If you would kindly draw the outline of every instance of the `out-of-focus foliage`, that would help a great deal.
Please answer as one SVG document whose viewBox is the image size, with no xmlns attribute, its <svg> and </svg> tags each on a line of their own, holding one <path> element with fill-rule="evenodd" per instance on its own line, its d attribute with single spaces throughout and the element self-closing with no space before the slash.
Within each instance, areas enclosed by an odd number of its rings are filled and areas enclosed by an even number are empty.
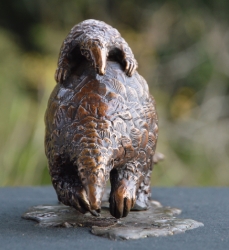
<svg viewBox="0 0 229 250">
<path fill-rule="evenodd" d="M 63 40 L 73 25 L 85 19 L 93 18 L 105 21 L 118 29 L 131 47 L 139 64 L 139 72 L 145 77 L 156 100 L 160 120 L 158 150 L 166 155 L 165 161 L 155 166 L 152 181 L 154 185 L 229 185 L 229 38 L 229 1 L 220 0 L 216 1 L 198 0 L 189 1 L 173 0 L 126 0 L 122 1 L 116 0 L 70 0 L 66 1 L 56 0 L 21 0 L 17 0 L 0 1 L 0 105 L 1 113 L 0 134 L 1 138 L 0 153 L 0 164 L 1 168 L 0 185 L 34 185 L 50 183 L 43 144 L 44 132 L 43 118 L 48 98 L 55 84 L 53 77 L 56 65 L 59 49 Z"/>
</svg>

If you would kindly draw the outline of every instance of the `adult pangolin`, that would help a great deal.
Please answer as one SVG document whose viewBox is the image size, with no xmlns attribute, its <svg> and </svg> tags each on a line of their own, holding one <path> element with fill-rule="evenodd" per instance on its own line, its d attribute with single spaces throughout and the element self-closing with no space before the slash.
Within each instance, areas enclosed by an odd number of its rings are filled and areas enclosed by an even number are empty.
<svg viewBox="0 0 229 250">
<path fill-rule="evenodd" d="M 76 209 L 83 213 L 88 211 L 97 216 L 101 208 L 101 201 L 107 181 L 110 177 L 111 186 L 110 199 L 110 212 L 115 218 L 126 217 L 130 209 L 147 210 L 150 194 L 150 178 L 153 166 L 153 158 L 155 151 L 158 134 L 158 122 L 154 99 L 149 93 L 148 86 L 144 78 L 136 72 L 137 63 L 130 48 L 117 30 L 103 22 L 94 20 L 86 20 L 73 27 L 62 45 L 55 77 L 57 83 L 50 97 L 45 117 L 46 132 L 45 139 L 45 150 L 52 182 L 58 196 L 59 201 Z"/>
</svg>

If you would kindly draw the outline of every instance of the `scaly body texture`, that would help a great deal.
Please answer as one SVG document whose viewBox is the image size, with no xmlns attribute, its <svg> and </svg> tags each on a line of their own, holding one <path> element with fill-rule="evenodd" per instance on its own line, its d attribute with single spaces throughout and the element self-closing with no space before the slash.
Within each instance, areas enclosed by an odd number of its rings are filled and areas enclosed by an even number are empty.
<svg viewBox="0 0 229 250">
<path fill-rule="evenodd" d="M 99 74 L 91 64 L 91 60 L 82 56 L 78 65 L 71 68 L 71 72 L 65 80 L 59 81 L 51 95 L 45 117 L 46 130 L 45 141 L 45 149 L 49 164 L 49 169 L 53 185 L 61 202 L 74 207 L 83 213 L 89 211 L 95 215 L 100 211 L 102 196 L 108 179 L 110 178 L 111 185 L 110 202 L 110 213 L 117 218 L 126 216 L 132 208 L 140 210 L 147 209 L 150 196 L 150 178 L 153 166 L 153 156 L 155 151 L 158 133 L 158 123 L 154 98 L 149 94 L 147 82 L 135 71 L 130 78 L 124 71 L 125 65 L 123 65 L 112 55 L 105 60 L 106 70 L 103 75 Z"/>
</svg>

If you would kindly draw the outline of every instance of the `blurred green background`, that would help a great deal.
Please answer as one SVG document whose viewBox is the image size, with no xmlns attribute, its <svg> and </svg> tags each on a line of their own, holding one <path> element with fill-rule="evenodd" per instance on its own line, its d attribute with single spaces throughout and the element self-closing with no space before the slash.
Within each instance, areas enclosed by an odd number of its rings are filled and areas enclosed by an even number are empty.
<svg viewBox="0 0 229 250">
<path fill-rule="evenodd" d="M 0 2 L 0 106 L 1 112 L 0 135 L 1 139 L 0 152 L 0 186 L 34 185 L 49 184 L 50 180 L 48 173 L 43 143 L 44 137 L 44 124 L 43 120 L 48 98 L 55 84 L 53 77 L 61 44 L 73 25 L 85 19 L 92 18 L 102 20 L 118 29 L 132 49 L 139 64 L 139 73 L 145 77 L 156 100 L 159 117 L 159 134 L 158 151 L 166 155 L 166 159 L 155 167 L 152 177 L 152 185 L 158 185 L 169 186 L 173 185 L 192 186 L 202 185 L 223 186 L 229 185 L 229 4 L 228 0 L 173 0 L 122 0 L 70 0 L 66 1 L 58 0 L 9 0 Z"/>
</svg>

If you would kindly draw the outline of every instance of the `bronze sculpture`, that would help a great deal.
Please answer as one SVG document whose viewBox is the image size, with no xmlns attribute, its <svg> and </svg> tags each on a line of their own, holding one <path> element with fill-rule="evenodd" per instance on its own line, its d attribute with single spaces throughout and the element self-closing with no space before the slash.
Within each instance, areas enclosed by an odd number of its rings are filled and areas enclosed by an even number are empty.
<svg viewBox="0 0 229 250">
<path fill-rule="evenodd" d="M 87 20 L 74 26 L 62 45 L 55 77 L 57 83 L 50 97 L 45 117 L 46 130 L 45 141 L 45 149 L 48 160 L 50 174 L 53 185 L 57 193 L 59 201 L 74 208 L 83 213 L 88 211 L 97 216 L 101 208 L 101 199 L 108 179 L 110 178 L 111 186 L 110 201 L 110 212 L 115 218 L 125 217 L 131 209 L 143 210 L 147 209 L 150 196 L 150 178 L 153 166 L 153 156 L 155 152 L 158 134 L 158 122 L 154 98 L 150 95 L 146 81 L 136 71 L 137 63 L 130 48 L 117 30 L 101 21 Z"/>
</svg>

